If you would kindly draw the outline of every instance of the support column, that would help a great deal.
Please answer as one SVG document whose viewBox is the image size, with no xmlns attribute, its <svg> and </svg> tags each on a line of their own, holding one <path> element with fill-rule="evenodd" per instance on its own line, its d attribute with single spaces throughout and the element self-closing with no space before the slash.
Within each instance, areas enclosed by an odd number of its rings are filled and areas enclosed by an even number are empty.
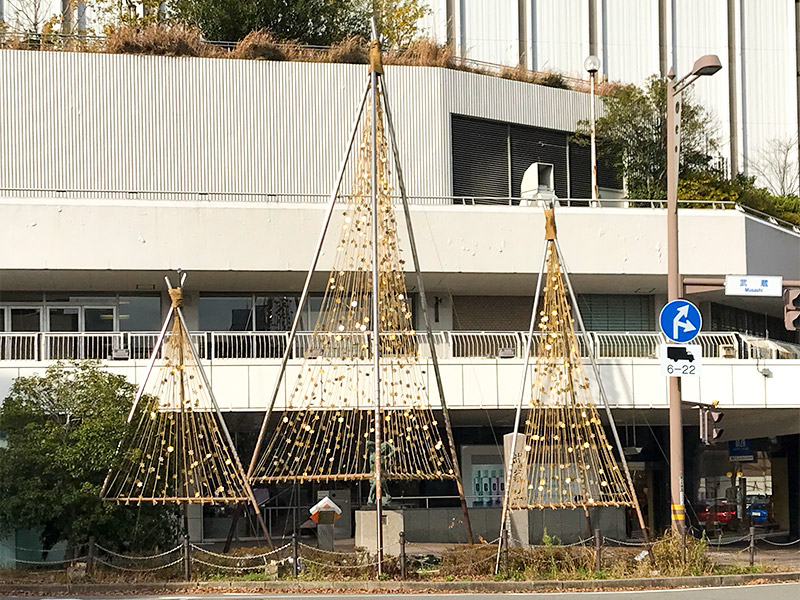
<svg viewBox="0 0 800 600">
<path fill-rule="evenodd" d="M 728 52 L 728 93 L 729 115 L 730 167 L 730 178 L 735 177 L 739 170 L 738 155 L 738 113 L 737 90 L 737 72 L 736 43 L 735 0 L 727 0 L 727 30 Z M 798 41 L 798 57 L 800 60 L 800 41 Z M 798 88 L 800 91 L 800 78 L 798 78 Z M 800 70 L 800 63 L 798 69 Z"/>
</svg>

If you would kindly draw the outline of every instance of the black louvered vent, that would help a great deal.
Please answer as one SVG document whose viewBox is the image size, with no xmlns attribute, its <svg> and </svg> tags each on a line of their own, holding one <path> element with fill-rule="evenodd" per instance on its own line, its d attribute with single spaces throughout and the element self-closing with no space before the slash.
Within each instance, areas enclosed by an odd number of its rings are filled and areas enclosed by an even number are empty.
<svg viewBox="0 0 800 600">
<path fill-rule="evenodd" d="M 531 164 L 538 162 L 552 164 L 554 171 L 555 192 L 557 196 L 563 198 L 567 198 L 567 166 L 566 159 L 567 133 L 540 128 L 513 125 L 510 127 L 511 133 L 512 180 L 512 196 L 520 196 L 522 179 L 525 172 Z"/>
<path fill-rule="evenodd" d="M 591 198 L 591 170 L 590 147 L 570 141 L 569 148 L 570 165 L 569 163 L 571 190 L 570 188 L 570 198 Z"/>
<path fill-rule="evenodd" d="M 509 197 L 508 132 L 508 124 L 499 123 L 456 115 L 452 115 L 453 191 L 455 197 Z"/>
</svg>

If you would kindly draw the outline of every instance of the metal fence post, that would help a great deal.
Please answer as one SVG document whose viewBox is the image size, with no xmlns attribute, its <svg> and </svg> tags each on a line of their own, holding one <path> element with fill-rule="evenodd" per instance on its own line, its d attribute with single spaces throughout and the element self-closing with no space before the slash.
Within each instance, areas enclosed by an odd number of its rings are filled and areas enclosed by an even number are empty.
<svg viewBox="0 0 800 600">
<path fill-rule="evenodd" d="M 187 582 L 191 580 L 191 554 L 190 539 L 188 535 L 185 535 L 183 542 L 183 556 L 184 578 Z"/>
<path fill-rule="evenodd" d="M 296 579 L 299 573 L 299 563 L 298 565 L 299 557 L 299 545 L 296 531 L 292 535 L 293 559 L 293 575 Z"/>
<path fill-rule="evenodd" d="M 91 575 L 94 569 L 94 565 L 96 553 L 96 544 L 95 539 L 93 536 L 89 538 L 87 553 L 86 570 L 87 575 Z"/>
<path fill-rule="evenodd" d="M 682 563 L 685 565 L 687 561 L 686 551 L 687 533 L 687 527 L 683 527 L 681 533 L 681 555 Z"/>
<path fill-rule="evenodd" d="M 602 535 L 600 529 L 594 529 L 595 560 L 595 570 L 599 572 L 602 568 L 601 552 L 602 548 Z"/>
<path fill-rule="evenodd" d="M 749 564 L 751 567 L 754 566 L 755 554 L 755 527 L 751 526 L 749 529 Z"/>
<path fill-rule="evenodd" d="M 500 543 L 502 544 L 503 550 L 504 570 L 507 578 L 509 574 L 509 540 L 508 529 L 506 526 L 502 531 L 501 539 Z"/>
<path fill-rule="evenodd" d="M 404 580 L 406 577 L 406 542 L 404 530 L 399 533 L 400 543 L 400 560 L 401 578 Z"/>
</svg>

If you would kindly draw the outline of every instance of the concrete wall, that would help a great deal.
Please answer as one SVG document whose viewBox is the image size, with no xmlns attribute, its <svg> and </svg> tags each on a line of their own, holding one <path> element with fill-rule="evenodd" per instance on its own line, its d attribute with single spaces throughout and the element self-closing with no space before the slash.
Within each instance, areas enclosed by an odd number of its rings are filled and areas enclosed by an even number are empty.
<svg viewBox="0 0 800 600">
<path fill-rule="evenodd" d="M 67 289 L 71 290 L 130 289 L 150 272 L 150 280 L 161 289 L 163 273 L 179 267 L 195 274 L 187 288 L 234 290 L 239 281 L 247 281 L 251 290 L 298 290 L 310 263 L 325 211 L 321 205 L 276 203 L 69 200 L 51 197 L 0 201 L 4 234 L 0 239 L 0 267 L 4 289 Z M 544 222 L 542 210 L 534 207 L 472 207 L 452 206 L 413 206 L 412 215 L 421 264 L 431 291 L 447 290 L 455 294 L 531 294 L 540 265 Z M 665 211 L 657 209 L 563 208 L 558 211 L 559 236 L 566 262 L 581 292 L 630 293 L 665 288 L 666 262 Z M 760 224 L 736 210 L 682 210 L 680 215 L 681 267 L 683 275 L 719 275 L 747 273 L 758 267 L 791 279 L 800 279 L 800 234 Z M 328 235 L 318 270 L 324 274 L 332 264 L 334 240 Z M 405 226 L 399 225 L 400 246 L 408 247 Z M 341 213 L 335 213 L 331 231 L 341 226 Z"/>
<path fill-rule="evenodd" d="M 796 392 L 799 360 L 752 361 L 705 358 L 701 378 L 684 378 L 682 386 L 684 401 L 709 403 L 718 399 L 722 408 L 753 409 L 773 408 L 791 410 L 800 407 L 800 398 Z M 514 409 L 518 400 L 521 361 L 512 359 L 445 359 L 440 361 L 442 375 L 448 406 L 454 409 Z M 264 410 L 279 372 L 279 360 L 218 359 L 204 364 L 214 390 L 222 411 L 244 412 Z M 661 375 L 658 361 L 654 359 L 599 359 L 600 373 L 613 408 L 662 409 L 667 407 L 666 378 Z M 14 378 L 44 372 L 49 362 L 3 361 L 0 365 L 0 398 L 5 398 Z M 138 383 L 146 372 L 146 360 L 107 362 L 108 369 Z M 277 401 L 276 410 L 284 409 L 288 390 L 293 387 L 301 366 L 300 361 L 290 361 Z M 431 364 L 423 360 L 420 364 L 434 408 L 439 402 Z M 784 433 L 796 433 L 797 419 L 783 423 L 789 430 Z M 596 398 L 598 393 L 593 373 L 588 368 L 588 377 Z M 766 377 L 758 371 L 767 368 L 772 376 Z M 759 420 L 752 419 L 749 426 L 756 427 Z"/>
</svg>

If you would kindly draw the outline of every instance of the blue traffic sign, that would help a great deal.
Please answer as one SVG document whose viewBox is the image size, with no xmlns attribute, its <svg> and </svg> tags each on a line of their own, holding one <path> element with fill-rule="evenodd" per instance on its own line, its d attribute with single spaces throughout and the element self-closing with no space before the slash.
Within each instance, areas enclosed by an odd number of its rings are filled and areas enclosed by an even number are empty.
<svg viewBox="0 0 800 600">
<path fill-rule="evenodd" d="M 694 304 L 686 300 L 680 299 L 672 301 L 665 305 L 660 314 L 659 323 L 662 332 L 670 339 L 679 343 L 685 343 L 690 341 L 696 337 L 701 329 L 702 321 L 700 312 Z"/>
</svg>

